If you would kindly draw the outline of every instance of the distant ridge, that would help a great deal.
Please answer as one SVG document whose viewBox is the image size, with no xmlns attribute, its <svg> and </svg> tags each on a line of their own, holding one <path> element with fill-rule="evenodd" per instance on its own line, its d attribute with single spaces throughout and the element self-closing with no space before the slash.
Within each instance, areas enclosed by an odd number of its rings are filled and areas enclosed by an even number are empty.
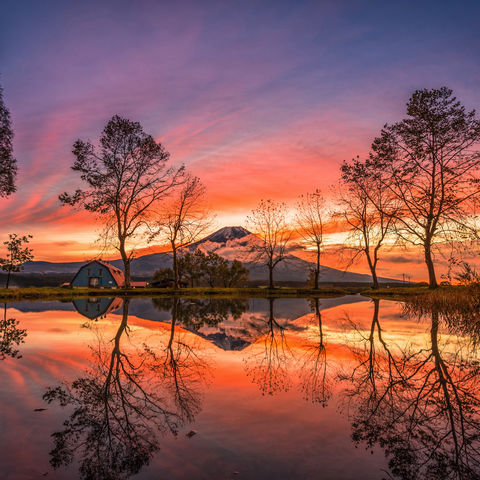
<svg viewBox="0 0 480 480">
<path fill-rule="evenodd" d="M 256 260 L 255 244 L 260 242 L 260 238 L 242 226 L 228 226 L 220 229 L 184 249 L 192 252 L 199 249 L 207 253 L 216 253 L 229 261 L 236 259 L 244 263 L 250 272 L 250 279 L 254 281 L 267 281 L 268 273 L 266 266 Z M 275 270 L 275 280 L 280 281 L 305 282 L 314 264 L 291 254 L 284 261 L 279 263 Z M 131 265 L 133 276 L 145 278 L 151 277 L 156 270 L 160 268 L 171 267 L 172 261 L 170 252 L 144 255 L 134 259 Z M 74 275 L 85 262 L 71 262 L 67 263 L 55 262 L 33 261 L 25 263 L 24 274 L 47 275 Z M 320 281 L 332 283 L 347 282 L 359 282 L 364 283 L 372 281 L 370 275 L 344 271 L 322 265 L 321 270 Z M 118 259 L 111 262 L 116 267 L 123 269 L 122 261 Z M 379 278 L 383 282 L 399 282 L 401 281 L 387 278 Z"/>
</svg>

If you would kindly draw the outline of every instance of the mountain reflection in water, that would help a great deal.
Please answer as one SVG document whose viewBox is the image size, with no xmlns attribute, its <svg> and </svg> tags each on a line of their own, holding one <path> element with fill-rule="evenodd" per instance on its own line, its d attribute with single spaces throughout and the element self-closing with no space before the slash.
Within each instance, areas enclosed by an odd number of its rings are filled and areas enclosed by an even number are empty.
<svg viewBox="0 0 480 480">
<path fill-rule="evenodd" d="M 475 479 L 480 478 L 480 367 L 476 350 L 480 328 L 478 312 L 466 311 L 456 318 L 451 312 L 406 307 L 399 303 L 352 296 L 341 299 L 190 299 L 182 297 L 143 299 L 92 298 L 75 300 L 74 305 L 45 303 L 5 305 L 0 327 L 0 372 L 5 380 L 1 389 L 3 431 L 28 432 L 13 439 L 3 433 L 0 440 L 5 455 L 0 462 L 2 477 L 22 478 L 47 473 L 55 478 L 113 479 L 142 478 L 234 478 L 271 478 Z M 29 445 L 28 459 L 21 457 Z"/>
</svg>

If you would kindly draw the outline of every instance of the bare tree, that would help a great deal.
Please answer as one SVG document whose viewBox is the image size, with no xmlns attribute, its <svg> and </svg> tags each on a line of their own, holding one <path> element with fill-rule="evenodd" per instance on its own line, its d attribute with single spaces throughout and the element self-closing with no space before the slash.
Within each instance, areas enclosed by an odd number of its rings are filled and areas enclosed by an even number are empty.
<svg viewBox="0 0 480 480">
<path fill-rule="evenodd" d="M 160 142 L 156 142 L 151 135 L 146 134 L 140 124 L 116 115 L 107 124 L 100 139 L 100 144 L 97 149 L 88 141 L 77 140 L 72 151 L 76 159 L 72 167 L 73 170 L 80 173 L 82 181 L 86 183 L 85 190 L 79 189 L 72 195 L 64 193 L 58 197 L 64 205 L 78 205 L 88 211 L 96 213 L 104 223 L 104 235 L 105 245 L 110 245 L 119 251 L 124 265 L 126 287 L 130 287 L 130 267 L 135 251 L 135 240 L 145 235 L 152 218 L 152 212 L 157 203 L 169 193 L 174 186 L 178 185 L 183 169 L 166 168 L 169 154 Z"/>
<path fill-rule="evenodd" d="M 452 90 L 443 87 L 439 89 L 415 91 L 407 104 L 408 117 L 392 125 L 386 125 L 372 144 L 372 154 L 366 165 L 371 175 L 379 179 L 397 204 L 395 213 L 397 233 L 402 240 L 423 247 L 425 260 L 428 271 L 430 288 L 435 288 L 437 284 L 432 248 L 438 243 L 450 242 L 475 235 L 475 230 L 469 223 L 469 217 L 472 212 L 472 202 L 477 199 L 480 192 L 480 152 L 474 149 L 480 139 L 480 121 L 476 117 L 475 111 L 466 112 L 464 107 L 453 95 Z"/>
<path fill-rule="evenodd" d="M 285 203 L 277 202 L 270 200 L 261 200 L 257 208 L 252 211 L 251 215 L 247 217 L 247 222 L 261 240 L 253 245 L 257 255 L 257 259 L 262 262 L 268 267 L 269 273 L 269 288 L 274 288 L 273 275 L 274 269 L 281 261 L 285 260 L 287 253 L 287 245 L 291 236 L 291 232 L 287 223 L 287 208 Z"/>
<path fill-rule="evenodd" d="M 169 243 L 172 250 L 174 281 L 175 288 L 179 288 L 178 251 L 197 240 L 211 225 L 212 215 L 205 205 L 205 187 L 198 177 L 187 175 L 185 182 L 164 206 L 160 215 L 156 232 L 154 233 L 153 237 L 163 234 Z"/>
<path fill-rule="evenodd" d="M 10 234 L 8 241 L 3 242 L 7 249 L 7 254 L 5 258 L 0 258 L 0 267 L 2 270 L 7 272 L 7 277 L 5 287 L 8 289 L 12 273 L 21 271 L 24 267 L 24 263 L 33 259 L 32 249 L 26 246 L 32 237 L 31 235 L 23 236 L 19 236 L 16 234 Z"/>
<path fill-rule="evenodd" d="M 377 266 L 379 258 L 379 251 L 394 225 L 394 208 L 391 201 L 388 190 L 376 177 L 367 175 L 363 164 L 358 157 L 349 162 L 344 162 L 341 168 L 341 178 L 339 200 L 340 209 L 338 215 L 345 221 L 349 228 L 349 234 L 346 241 L 347 249 L 354 253 L 351 258 L 351 264 L 361 255 L 365 255 L 372 277 L 372 285 L 374 289 L 378 288 Z"/>
<path fill-rule="evenodd" d="M 316 189 L 313 193 L 308 193 L 300 197 L 297 203 L 296 223 L 298 232 L 301 236 L 306 247 L 315 250 L 316 257 L 315 266 L 313 270 L 314 280 L 314 288 L 318 290 L 321 265 L 321 256 L 324 238 L 323 239 L 324 227 L 325 202 L 320 190 Z"/>
<path fill-rule="evenodd" d="M 0 197 L 6 197 L 15 192 L 16 188 L 15 183 L 17 172 L 17 164 L 16 160 L 13 156 L 13 147 L 12 143 L 13 139 L 13 131 L 11 126 L 10 113 L 3 101 L 3 90 L 0 85 Z"/>
</svg>

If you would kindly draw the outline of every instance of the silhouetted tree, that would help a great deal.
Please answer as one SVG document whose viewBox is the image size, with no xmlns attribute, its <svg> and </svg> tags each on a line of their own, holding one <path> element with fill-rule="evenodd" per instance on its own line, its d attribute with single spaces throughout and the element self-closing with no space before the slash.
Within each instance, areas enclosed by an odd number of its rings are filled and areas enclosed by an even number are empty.
<svg viewBox="0 0 480 480">
<path fill-rule="evenodd" d="M 247 222 L 259 238 L 260 241 L 253 244 L 253 248 L 257 256 L 257 260 L 261 261 L 268 267 L 269 273 L 269 288 L 274 288 L 273 272 L 276 266 L 287 257 L 287 245 L 291 236 L 291 232 L 287 220 L 287 208 L 285 204 L 269 200 L 261 200 L 257 208 L 252 211 L 251 215 L 247 217 Z"/>
<path fill-rule="evenodd" d="M 239 261 L 234 260 L 230 266 L 228 261 L 214 252 L 207 254 L 198 249 L 194 253 L 188 252 L 178 258 L 178 271 L 179 279 L 188 282 L 192 288 L 197 285 L 207 285 L 211 287 L 222 286 L 231 288 L 240 286 L 247 282 L 249 272 Z"/>
<path fill-rule="evenodd" d="M 249 271 L 241 262 L 237 260 L 233 260 L 229 267 L 222 269 L 220 275 L 224 287 L 229 288 L 239 287 L 243 286 L 248 282 L 249 278 Z"/>
<path fill-rule="evenodd" d="M 192 288 L 199 284 L 204 276 L 205 272 L 204 269 L 205 265 L 206 255 L 201 250 L 197 249 L 194 253 L 188 252 L 178 258 L 178 269 L 179 279 L 188 282 Z"/>
<path fill-rule="evenodd" d="M 454 279 L 461 285 L 469 286 L 476 285 L 476 286 L 480 285 L 480 273 L 474 266 L 469 263 L 465 261 L 455 261 L 455 264 L 460 267 L 458 272 L 454 275 Z"/>
<path fill-rule="evenodd" d="M 152 284 L 156 283 L 163 284 L 166 286 L 175 285 L 173 269 L 166 267 L 164 268 L 160 268 L 155 271 L 153 276 L 152 279 Z"/>
<path fill-rule="evenodd" d="M 298 231 L 302 238 L 305 245 L 315 251 L 316 258 L 314 271 L 314 288 L 318 290 L 319 282 L 321 261 L 321 255 L 323 244 L 325 208 L 325 202 L 321 192 L 317 189 L 312 193 L 308 193 L 300 197 L 297 203 L 296 223 Z"/>
<path fill-rule="evenodd" d="M 229 268 L 227 260 L 213 252 L 205 256 L 204 261 L 202 267 L 203 275 L 207 283 L 210 287 L 214 287 L 222 283 L 223 276 L 228 274 L 228 268 Z"/>
<path fill-rule="evenodd" d="M 10 234 L 8 241 L 3 242 L 7 249 L 7 254 L 5 258 L 0 258 L 0 266 L 2 270 L 7 272 L 7 277 L 5 287 L 8 289 L 12 273 L 21 271 L 24 267 L 24 263 L 33 259 L 32 249 L 27 246 L 26 245 L 32 237 L 31 235 L 23 236 L 19 236 L 16 234 Z"/>
<path fill-rule="evenodd" d="M 155 237 L 162 234 L 169 243 L 172 251 L 174 282 L 175 288 L 180 288 L 179 280 L 177 256 L 179 250 L 189 245 L 194 242 L 208 229 L 211 224 L 211 213 L 206 209 L 205 200 L 205 188 L 198 177 L 187 175 L 185 181 L 172 196 L 163 206 L 157 226 L 157 231 L 152 235 Z"/>
<path fill-rule="evenodd" d="M 432 248 L 439 242 L 454 241 L 476 234 L 467 217 L 472 213 L 472 202 L 477 200 L 480 190 L 480 152 L 474 149 L 480 139 L 480 121 L 476 118 L 475 111 L 466 112 L 464 107 L 453 95 L 452 89 L 444 88 L 415 91 L 407 104 L 407 118 L 392 125 L 386 125 L 372 144 L 372 154 L 366 165 L 369 175 L 384 186 L 395 203 L 396 232 L 403 241 L 422 246 L 429 277 L 430 288 L 437 288 L 437 282 Z"/>
<path fill-rule="evenodd" d="M 359 255 L 365 255 L 372 277 L 372 287 L 376 290 L 379 286 L 377 274 L 377 268 L 379 257 L 379 252 L 387 236 L 392 230 L 394 223 L 394 206 L 388 190 L 375 176 L 367 174 L 363 163 L 358 157 L 349 162 L 344 162 L 341 168 L 341 176 L 339 200 L 340 211 L 336 214 L 347 223 L 349 230 L 349 234 L 345 242 L 345 248 L 352 252 L 351 263 L 355 262 Z"/>
<path fill-rule="evenodd" d="M 17 164 L 16 160 L 13 156 L 13 131 L 11 125 L 10 113 L 4 103 L 3 96 L 3 90 L 0 85 L 0 197 L 6 197 L 13 193 L 16 189 L 15 182 L 17 174 Z"/>
<path fill-rule="evenodd" d="M 155 141 L 151 135 L 146 134 L 140 124 L 116 115 L 107 124 L 100 139 L 100 144 L 97 149 L 89 142 L 78 140 L 74 143 L 73 153 L 76 158 L 71 170 L 79 172 L 82 180 L 86 185 L 86 189 L 79 189 L 73 194 L 63 193 L 58 197 L 64 205 L 77 205 L 88 211 L 96 213 L 104 223 L 104 236 L 105 244 L 114 246 L 120 253 L 124 266 L 126 287 L 130 287 L 130 266 L 135 250 L 134 240 L 144 236 L 153 219 L 151 218 L 154 207 L 171 192 L 172 187 L 178 185 L 184 167 L 177 169 L 166 167 L 170 155 L 160 143 Z"/>
</svg>

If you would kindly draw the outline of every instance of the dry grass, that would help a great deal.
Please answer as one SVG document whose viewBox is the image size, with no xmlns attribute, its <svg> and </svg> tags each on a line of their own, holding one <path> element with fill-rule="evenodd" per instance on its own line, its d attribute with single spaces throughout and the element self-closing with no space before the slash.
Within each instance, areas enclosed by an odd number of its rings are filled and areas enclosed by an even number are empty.
<svg viewBox="0 0 480 480">
<path fill-rule="evenodd" d="M 177 290 L 168 288 L 154 288 L 120 289 L 63 288 L 59 287 L 30 287 L 24 288 L 0 289 L 0 301 L 52 299 L 70 300 L 74 298 L 89 296 L 145 296 L 149 297 L 177 295 L 195 297 L 219 296 L 226 297 L 286 297 L 341 296 L 350 293 L 347 289 L 331 287 L 317 290 L 306 288 L 281 287 L 273 289 L 263 287 L 247 288 L 186 288 Z"/>
<path fill-rule="evenodd" d="M 465 287 L 467 286 L 457 286 L 453 287 L 448 287 L 431 290 L 411 296 L 406 300 L 407 308 L 422 316 L 433 312 L 437 312 L 444 316 L 450 316 L 462 313 L 478 312 L 480 307 L 480 288 L 477 286 Z"/>
</svg>

